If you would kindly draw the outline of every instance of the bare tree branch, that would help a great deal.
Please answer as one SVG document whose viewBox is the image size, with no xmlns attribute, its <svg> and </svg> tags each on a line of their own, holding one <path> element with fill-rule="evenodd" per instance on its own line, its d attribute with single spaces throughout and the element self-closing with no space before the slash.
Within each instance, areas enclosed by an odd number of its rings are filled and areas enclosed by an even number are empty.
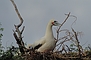
<svg viewBox="0 0 91 60">
<path fill-rule="evenodd" d="M 60 29 L 67 20 L 70 15 L 70 11 L 68 15 L 67 13 L 67 16 L 65 20 L 63 22 L 59 27 L 57 31 L 57 39 L 58 41 L 59 33 Z"/>
<path fill-rule="evenodd" d="M 23 32 L 25 27 L 24 25 L 21 31 L 21 35 Z"/>
<path fill-rule="evenodd" d="M 18 16 L 20 20 L 20 23 L 18 25 L 14 25 L 16 30 L 15 31 L 13 30 L 14 33 L 13 34 L 16 40 L 20 50 L 20 52 L 24 54 L 25 53 L 25 49 L 26 49 L 24 45 L 24 43 L 22 39 L 22 34 L 24 30 L 25 26 L 24 25 L 21 31 L 19 29 L 23 23 L 23 19 L 20 14 L 15 3 L 14 4 L 14 0 L 10 0 L 12 3 Z"/>
<path fill-rule="evenodd" d="M 22 25 L 23 21 L 23 20 L 19 12 L 15 3 L 14 4 L 14 0 L 10 0 L 12 3 L 18 16 L 20 20 L 20 24 L 16 25 L 19 27 Z"/>
<path fill-rule="evenodd" d="M 81 52 L 80 48 L 81 50 L 80 46 L 79 42 L 80 43 L 78 39 L 77 34 L 73 28 L 72 29 L 73 33 L 74 31 L 75 38 L 77 42 L 77 44 L 76 44 L 78 48 L 79 54 L 80 59 L 81 57 Z"/>
</svg>

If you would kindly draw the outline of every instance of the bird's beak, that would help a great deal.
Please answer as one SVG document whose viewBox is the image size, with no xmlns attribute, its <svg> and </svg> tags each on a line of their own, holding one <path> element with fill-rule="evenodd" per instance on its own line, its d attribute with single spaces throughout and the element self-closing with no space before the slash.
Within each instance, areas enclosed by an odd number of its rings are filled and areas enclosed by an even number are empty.
<svg viewBox="0 0 91 60">
<path fill-rule="evenodd" d="M 57 22 L 56 23 L 55 21 L 54 26 L 60 26 L 61 24 Z"/>
<path fill-rule="evenodd" d="M 58 23 L 57 22 L 57 26 L 60 26 L 62 24 Z"/>
</svg>

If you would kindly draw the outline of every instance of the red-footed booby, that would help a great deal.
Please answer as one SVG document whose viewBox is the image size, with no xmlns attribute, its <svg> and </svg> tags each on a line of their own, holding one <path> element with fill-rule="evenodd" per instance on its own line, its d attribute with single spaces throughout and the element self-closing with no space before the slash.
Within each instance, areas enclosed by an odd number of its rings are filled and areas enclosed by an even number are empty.
<svg viewBox="0 0 91 60">
<path fill-rule="evenodd" d="M 52 20 L 50 20 L 48 24 L 46 29 L 45 36 L 39 40 L 35 41 L 32 45 L 28 46 L 33 48 L 33 49 L 38 51 L 39 52 L 46 52 L 53 51 L 56 45 L 56 41 L 53 35 L 52 26 L 57 26 L 62 25 L 56 21 L 55 22 L 53 18 Z"/>
</svg>

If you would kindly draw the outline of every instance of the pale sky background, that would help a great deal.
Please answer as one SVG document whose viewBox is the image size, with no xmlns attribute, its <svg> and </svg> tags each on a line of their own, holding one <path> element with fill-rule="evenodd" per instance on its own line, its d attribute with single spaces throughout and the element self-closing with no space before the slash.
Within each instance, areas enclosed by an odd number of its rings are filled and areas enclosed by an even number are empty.
<svg viewBox="0 0 91 60">
<path fill-rule="evenodd" d="M 30 42 L 30 44 L 44 36 L 46 28 L 46 26 L 50 19 L 54 19 L 60 22 L 61 23 L 63 22 L 66 17 L 64 14 L 67 13 L 71 12 L 71 14 L 76 16 L 77 17 L 77 21 L 76 22 L 73 26 L 73 28 L 77 31 L 81 31 L 83 32 L 83 36 L 79 39 L 81 43 L 81 45 L 85 43 L 86 43 L 85 47 L 86 46 L 91 43 L 91 24 L 90 26 L 91 22 L 91 0 L 14 0 L 22 17 L 23 17 L 24 21 L 23 25 L 25 26 L 25 29 L 23 33 L 24 38 L 23 39 L 25 43 L 26 41 L 28 45 Z M 4 31 L 2 32 L 4 36 L 3 36 L 2 40 L 3 46 L 10 46 L 12 43 L 13 41 L 13 45 L 17 46 L 16 42 L 13 36 L 13 32 L 12 29 L 14 29 L 14 24 L 18 24 L 19 23 L 19 19 L 10 0 L 0 0 L 0 21 L 2 24 L 3 29 L 4 27 Z M 72 23 L 75 19 L 71 17 L 70 17 L 64 25 L 63 27 L 62 25 L 62 29 L 69 29 L 70 31 L 71 27 L 70 27 Z"/>
</svg>

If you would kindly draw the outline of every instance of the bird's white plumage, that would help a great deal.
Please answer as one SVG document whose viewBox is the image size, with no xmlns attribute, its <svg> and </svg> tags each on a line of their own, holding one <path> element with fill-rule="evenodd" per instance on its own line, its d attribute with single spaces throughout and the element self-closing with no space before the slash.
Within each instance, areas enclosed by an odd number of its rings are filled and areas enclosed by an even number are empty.
<svg viewBox="0 0 91 60">
<path fill-rule="evenodd" d="M 56 42 L 53 35 L 52 28 L 53 24 L 55 26 L 61 25 L 56 21 L 55 22 L 52 18 L 52 20 L 50 20 L 47 26 L 45 36 L 39 40 L 35 41 L 31 46 L 34 48 L 40 44 L 42 45 L 36 50 L 39 52 L 47 52 L 52 51 L 55 47 L 56 46 Z"/>
</svg>

